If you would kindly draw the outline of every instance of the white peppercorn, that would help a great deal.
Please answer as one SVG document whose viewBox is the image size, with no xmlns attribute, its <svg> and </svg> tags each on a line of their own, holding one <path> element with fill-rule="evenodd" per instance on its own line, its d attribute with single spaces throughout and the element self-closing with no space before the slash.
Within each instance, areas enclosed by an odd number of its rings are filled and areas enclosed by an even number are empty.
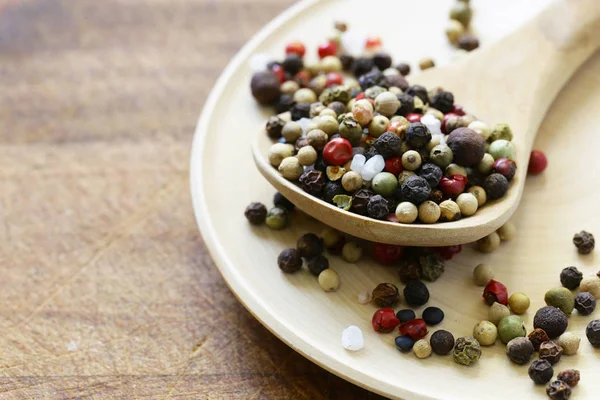
<svg viewBox="0 0 600 400">
<path fill-rule="evenodd" d="M 362 177 L 359 173 L 352 171 L 347 171 L 342 177 L 342 185 L 344 189 L 348 192 L 353 192 L 359 189 L 363 185 L 363 181 Z"/>
<path fill-rule="evenodd" d="M 352 263 L 359 261 L 362 256 L 363 251 L 361 247 L 357 243 L 353 241 L 348 241 L 350 242 L 345 243 L 342 249 L 342 258 L 346 261 Z"/>
<path fill-rule="evenodd" d="M 474 195 L 478 202 L 478 206 L 480 207 L 484 205 L 487 201 L 487 195 L 484 189 L 480 186 L 473 186 L 468 189 L 468 193 L 470 193 Z"/>
<path fill-rule="evenodd" d="M 342 64 L 339 58 L 335 56 L 325 56 L 319 63 L 319 69 L 324 72 L 338 72 L 342 71 Z"/>
<path fill-rule="evenodd" d="M 489 321 L 481 321 L 475 325 L 473 331 L 473 337 L 483 346 L 490 346 L 494 344 L 497 339 L 498 335 L 498 331 L 496 325 Z"/>
<path fill-rule="evenodd" d="M 418 210 L 416 206 L 412 203 L 408 202 L 402 202 L 397 206 L 395 214 L 397 218 L 400 223 L 404 223 L 408 224 L 413 223 L 417 219 L 418 215 Z"/>
<path fill-rule="evenodd" d="M 413 347 L 413 351 L 414 353 L 417 358 L 422 359 L 426 358 L 430 356 L 432 352 L 432 349 L 428 341 L 424 339 L 421 339 L 414 343 Z"/>
<path fill-rule="evenodd" d="M 440 213 L 440 208 L 437 204 L 429 200 L 422 203 L 418 208 L 418 216 L 420 221 L 424 223 L 431 224 L 436 222 L 439 220 L 441 212 Z"/>
<path fill-rule="evenodd" d="M 328 115 L 322 115 L 324 116 L 319 116 L 313 119 L 313 121 L 315 124 L 315 128 L 323 131 L 329 136 L 333 135 L 333 134 L 337 133 L 339 126 L 337 120 L 334 116 Z M 332 109 L 324 109 L 326 110 L 330 110 L 335 113 Z M 307 133 L 311 131 L 307 129 Z"/>
<path fill-rule="evenodd" d="M 445 200 L 439 204 L 440 212 L 440 221 L 455 221 L 460 219 L 462 215 L 461 216 L 461 211 L 458 204 L 452 200 Z"/>
<path fill-rule="evenodd" d="M 488 310 L 488 320 L 494 324 L 494 325 L 498 325 L 502 319 L 510 315 L 510 311 L 508 307 L 504 305 L 497 302 L 494 302 Z"/>
<path fill-rule="evenodd" d="M 271 165 L 275 167 L 279 167 L 283 159 L 293 156 L 295 151 L 294 145 L 285 143 L 274 143 L 270 148 L 268 154 L 268 158 Z"/>
<path fill-rule="evenodd" d="M 327 268 L 320 273 L 318 277 L 318 281 L 321 288 L 327 292 L 334 291 L 338 289 L 340 282 L 339 276 L 337 272 L 331 268 Z"/>
<path fill-rule="evenodd" d="M 379 113 L 389 118 L 390 117 L 394 116 L 394 115 L 400 106 L 400 102 L 395 94 L 388 92 L 384 92 L 375 97 L 375 110 Z"/>
<path fill-rule="evenodd" d="M 464 216 L 469 216 L 474 215 L 478 208 L 478 202 L 474 195 L 470 193 L 462 193 L 456 198 L 456 203 L 460 209 L 461 214 Z"/>
<path fill-rule="evenodd" d="M 494 278 L 494 271 L 492 267 L 488 264 L 479 264 L 474 268 L 473 273 L 473 277 L 474 281 L 477 286 L 485 286 L 488 282 Z"/>
<path fill-rule="evenodd" d="M 466 177 L 467 176 L 467 172 L 465 168 L 457 164 L 453 163 L 450 163 L 445 169 L 445 176 L 461 175 Z"/>
<path fill-rule="evenodd" d="M 484 122 L 480 121 L 472 121 L 468 126 L 468 128 L 473 130 L 480 135 L 483 139 L 487 141 L 488 138 L 490 137 L 491 131 L 490 127 Z"/>
<path fill-rule="evenodd" d="M 319 129 L 314 129 L 309 131 L 306 137 L 307 143 L 315 148 L 315 150 L 320 151 L 323 149 L 328 140 L 328 135 L 323 131 Z"/>
<path fill-rule="evenodd" d="M 580 292 L 588 292 L 592 294 L 596 299 L 600 299 L 600 277 L 596 276 L 588 277 L 583 279 L 580 283 Z"/>
<path fill-rule="evenodd" d="M 294 93 L 300 89 L 300 87 L 298 83 L 294 81 L 288 80 L 290 81 L 285 81 L 280 87 L 281 92 L 287 94 L 293 95 Z"/>
<path fill-rule="evenodd" d="M 289 180 L 295 180 L 299 179 L 302 174 L 303 174 L 304 170 L 297 157 L 288 157 L 283 159 L 281 163 L 278 168 L 279 171 L 283 177 Z"/>
<path fill-rule="evenodd" d="M 431 140 L 425 145 L 425 149 L 429 152 L 431 152 L 432 149 L 441 143 L 442 135 L 433 135 Z"/>
<path fill-rule="evenodd" d="M 322 117 L 325 116 L 331 116 L 329 117 L 337 118 L 337 114 L 334 109 L 328 108 L 324 108 L 324 109 L 320 111 L 318 116 Z"/>
<path fill-rule="evenodd" d="M 460 38 L 464 33 L 464 26 L 458 21 L 451 19 L 446 27 L 445 32 L 447 37 L 450 43 L 456 44 Z"/>
<path fill-rule="evenodd" d="M 477 166 L 478 171 L 484 174 L 489 174 L 492 169 L 494 162 L 494 158 L 491 154 L 487 153 L 485 153 L 483 157 L 480 161 Z"/>
<path fill-rule="evenodd" d="M 413 150 L 409 150 L 403 154 L 401 159 L 403 167 L 407 170 L 412 171 L 417 170 L 421 165 L 422 160 L 420 155 L 417 151 Z"/>
<path fill-rule="evenodd" d="M 580 344 L 581 338 L 575 334 L 570 332 L 566 332 L 560 336 L 557 340 L 558 345 L 562 347 L 564 355 L 573 355 L 577 353 Z"/>
<path fill-rule="evenodd" d="M 309 166 L 315 164 L 318 155 L 315 149 L 312 146 L 308 145 L 299 149 L 297 155 L 298 160 L 302 166 Z"/>
<path fill-rule="evenodd" d="M 507 221 L 502 227 L 497 230 L 497 232 L 501 240 L 506 241 L 513 239 L 516 234 L 516 228 L 513 222 Z"/>
<path fill-rule="evenodd" d="M 386 131 L 390 121 L 388 118 L 382 115 L 374 116 L 369 124 L 368 128 L 369 132 L 369 135 L 376 138 L 382 135 Z"/>
<path fill-rule="evenodd" d="M 301 126 L 298 122 L 294 121 L 288 121 L 283 127 L 282 131 L 282 135 L 288 143 L 295 143 L 297 139 L 301 137 L 303 132 Z"/>
<path fill-rule="evenodd" d="M 313 103 L 317 101 L 317 96 L 314 91 L 308 88 L 301 88 L 296 91 L 293 96 L 293 100 L 298 103 Z"/>
<path fill-rule="evenodd" d="M 479 251 L 486 253 L 490 253 L 496 250 L 500 245 L 500 237 L 496 232 L 492 232 L 492 233 L 477 241 Z"/>
</svg>

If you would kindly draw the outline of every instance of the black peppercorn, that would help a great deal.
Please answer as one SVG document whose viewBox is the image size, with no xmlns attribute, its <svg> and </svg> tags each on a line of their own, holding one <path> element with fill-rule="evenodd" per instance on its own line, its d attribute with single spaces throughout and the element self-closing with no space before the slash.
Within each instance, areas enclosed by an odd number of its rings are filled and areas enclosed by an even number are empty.
<svg viewBox="0 0 600 400">
<path fill-rule="evenodd" d="M 539 328 L 544 330 L 550 339 L 556 338 L 566 331 L 568 324 L 568 320 L 565 314 L 557 308 L 550 306 L 546 306 L 539 309 L 534 316 L 533 325 L 534 328 Z"/>
<path fill-rule="evenodd" d="M 324 187 L 323 192 L 323 200 L 333 205 L 333 199 L 335 196 L 345 194 L 345 192 L 342 186 L 340 181 L 336 181 L 334 182 L 327 182 Z"/>
<path fill-rule="evenodd" d="M 315 169 L 303 173 L 300 177 L 299 180 L 301 188 L 306 192 L 314 196 L 319 197 L 322 193 L 325 185 L 325 181 L 324 174 L 320 171 Z"/>
<path fill-rule="evenodd" d="M 318 277 L 320 273 L 324 270 L 329 268 L 329 262 L 327 258 L 323 255 L 321 254 L 315 257 L 311 258 L 307 263 L 307 266 L 309 270 L 313 275 Z"/>
<path fill-rule="evenodd" d="M 359 57 L 354 60 L 352 67 L 352 71 L 355 77 L 360 77 L 365 74 L 371 71 L 374 67 L 374 63 L 373 58 L 369 57 Z"/>
<path fill-rule="evenodd" d="M 432 334 L 430 340 L 430 344 L 433 352 L 439 355 L 445 355 L 449 354 L 452 350 L 454 346 L 455 342 L 454 336 L 448 331 L 444 330 L 438 330 Z"/>
<path fill-rule="evenodd" d="M 447 91 L 442 90 L 433 96 L 432 101 L 432 106 L 440 111 L 445 114 L 451 112 L 454 105 L 454 97 L 452 93 Z"/>
<path fill-rule="evenodd" d="M 423 202 L 428 199 L 431 189 L 427 180 L 419 176 L 409 176 L 404 182 L 401 186 L 402 196 L 405 201 L 408 201 L 416 205 L 420 205 Z"/>
<path fill-rule="evenodd" d="M 542 385 L 540 384 L 545 384 L 551 380 L 553 375 L 553 367 L 548 361 L 544 360 L 535 360 L 530 366 L 528 370 L 529 377 L 533 380 L 535 384 Z"/>
<path fill-rule="evenodd" d="M 564 382 L 572 388 L 576 386 L 577 386 L 580 380 L 580 373 L 578 370 L 573 369 L 569 370 L 561 371 L 557 376 L 557 380 L 560 380 Z"/>
<path fill-rule="evenodd" d="M 420 85 L 412 85 L 404 92 L 406 93 L 413 96 L 419 97 L 423 102 L 423 103 L 427 104 L 430 102 L 429 99 L 428 93 L 426 88 Z"/>
<path fill-rule="evenodd" d="M 458 42 L 458 46 L 459 48 L 467 51 L 471 51 L 477 49 L 479 46 L 479 41 L 475 36 L 467 34 L 461 37 Z"/>
<path fill-rule="evenodd" d="M 409 280 L 406 285 L 403 292 L 406 300 L 409 305 L 416 307 L 421 306 L 427 303 L 429 299 L 429 292 L 425 284 L 420 281 L 416 280 Z"/>
<path fill-rule="evenodd" d="M 293 53 L 289 53 L 285 58 L 282 65 L 283 65 L 284 71 L 292 75 L 296 74 L 304 67 L 303 58 L 298 55 Z"/>
<path fill-rule="evenodd" d="M 388 53 L 384 52 L 377 52 L 373 57 L 373 62 L 376 67 L 380 70 L 382 71 L 390 67 L 392 63 L 392 59 L 390 55 Z"/>
<path fill-rule="evenodd" d="M 588 292 L 582 292 L 577 294 L 575 298 L 575 308 L 580 315 L 586 316 L 591 314 L 595 310 L 596 304 L 596 300 L 592 294 Z"/>
<path fill-rule="evenodd" d="M 269 61 L 266 66 L 266 68 L 268 71 L 272 71 L 274 67 L 281 67 L 281 63 L 273 60 L 274 61 Z"/>
<path fill-rule="evenodd" d="M 561 284 L 568 289 L 573 290 L 577 288 L 580 284 L 583 278 L 583 274 L 574 266 L 569 267 L 565 268 L 561 271 L 560 278 Z"/>
<path fill-rule="evenodd" d="M 303 235 L 298 239 L 297 244 L 297 249 L 301 257 L 311 259 L 322 253 L 324 248 L 323 240 L 315 234 L 311 233 L 308 233 Z"/>
<path fill-rule="evenodd" d="M 277 116 L 273 116 L 268 119 L 266 126 L 266 131 L 268 136 L 273 139 L 277 139 L 281 137 L 282 129 L 286 122 L 282 119 Z"/>
<path fill-rule="evenodd" d="M 519 365 L 523 365 L 528 363 L 532 356 L 534 352 L 534 348 L 531 342 L 527 338 L 523 337 L 518 337 L 509 341 L 506 347 L 506 353 L 510 360 Z"/>
<path fill-rule="evenodd" d="M 411 69 L 409 64 L 405 63 L 399 63 L 396 67 L 396 68 L 399 72 L 401 75 L 406 76 L 409 74 Z"/>
<path fill-rule="evenodd" d="M 390 75 L 385 77 L 385 81 L 386 83 L 385 87 L 396 87 L 402 89 L 400 90 L 405 90 L 407 89 L 409 85 L 406 79 L 401 75 Z"/>
<path fill-rule="evenodd" d="M 398 290 L 396 286 L 390 283 L 381 283 L 373 290 L 372 295 L 373 300 L 377 306 L 382 307 L 392 307 L 398 302 L 399 298 L 399 294 Z"/>
<path fill-rule="evenodd" d="M 273 105 L 280 95 L 280 82 L 276 75 L 270 71 L 263 71 L 261 72 L 256 72 L 251 79 L 251 92 L 255 99 L 262 105 Z"/>
<path fill-rule="evenodd" d="M 400 268 L 398 272 L 399 278 L 401 282 L 406 283 L 412 280 L 419 280 L 421 277 L 421 268 L 418 262 L 414 258 L 410 258 L 407 260 L 403 260 L 401 263 Z"/>
<path fill-rule="evenodd" d="M 399 201 L 393 197 L 387 197 L 386 200 L 388 204 L 388 213 L 393 214 L 395 214 L 395 211 L 399 203 Z"/>
<path fill-rule="evenodd" d="M 426 324 L 432 326 L 436 325 L 442 322 L 444 318 L 444 312 L 440 308 L 436 307 L 428 307 L 422 312 L 422 317 Z"/>
<path fill-rule="evenodd" d="M 535 350 L 538 352 L 541 344 L 550 340 L 548 336 L 544 330 L 539 328 L 535 328 L 528 336 L 529 341 L 530 340 L 533 345 Z"/>
<path fill-rule="evenodd" d="M 352 68 L 354 61 L 354 57 L 351 55 L 347 54 L 343 54 L 339 56 L 339 57 L 342 67 L 344 71 L 350 71 Z"/>
<path fill-rule="evenodd" d="M 267 215 L 267 211 L 266 206 L 259 202 L 251 202 L 247 207 L 244 214 L 247 219 L 251 224 L 255 225 L 259 225 L 264 223 Z"/>
<path fill-rule="evenodd" d="M 277 260 L 279 268 L 286 273 L 294 273 L 298 271 L 302 266 L 302 259 L 299 253 L 295 248 L 289 248 L 282 251 L 279 255 Z"/>
<path fill-rule="evenodd" d="M 577 248 L 580 254 L 588 254 L 594 249 L 595 245 L 595 241 L 594 236 L 590 233 L 585 231 L 581 231 L 580 233 L 574 235 L 573 242 Z"/>
<path fill-rule="evenodd" d="M 367 160 L 368 160 L 374 156 L 379 154 L 377 150 L 373 147 L 371 147 L 365 151 L 364 155 L 366 159 Z"/>
<path fill-rule="evenodd" d="M 592 320 L 588 325 L 586 329 L 586 335 L 589 341 L 593 347 L 600 348 L 600 320 Z"/>
<path fill-rule="evenodd" d="M 326 173 L 326 168 L 327 170 L 328 165 L 324 160 L 322 156 L 323 155 L 318 155 L 317 160 L 314 165 L 314 169 L 320 171 L 324 174 Z"/>
<path fill-rule="evenodd" d="M 444 195 L 442 191 L 438 189 L 435 189 L 431 190 L 428 200 L 430 200 L 434 202 L 439 205 L 443 200 Z"/>
<path fill-rule="evenodd" d="M 370 199 L 367 205 L 367 215 L 372 218 L 381 220 L 386 218 L 389 213 L 389 209 L 388 204 L 385 198 L 380 195 L 373 195 Z"/>
<path fill-rule="evenodd" d="M 541 344 L 539 350 L 539 358 L 545 360 L 549 362 L 553 365 L 559 362 L 561 358 L 563 351 L 562 347 L 556 343 L 552 341 L 548 341 Z"/>
<path fill-rule="evenodd" d="M 431 163 L 427 163 L 422 165 L 422 166 L 418 172 L 418 175 L 427 180 L 431 188 L 437 187 L 443 175 L 441 168 L 435 164 Z"/>
<path fill-rule="evenodd" d="M 293 99 L 293 95 L 284 93 L 275 101 L 274 108 L 276 113 L 280 114 L 291 110 L 291 109 L 295 103 Z"/>
<path fill-rule="evenodd" d="M 493 173 L 486 178 L 483 184 L 483 186 L 488 198 L 492 200 L 498 199 L 504 196 L 508 189 L 509 184 L 507 179 L 502 175 L 497 173 Z"/>
<path fill-rule="evenodd" d="M 398 157 L 401 151 L 401 147 L 402 141 L 399 136 L 394 133 L 390 132 L 386 132 L 381 135 L 374 141 L 373 146 L 377 151 L 381 155 L 386 159 L 393 157 Z"/>
<path fill-rule="evenodd" d="M 405 138 L 409 145 L 414 148 L 420 148 L 426 145 L 431 139 L 431 133 L 427 126 L 420 122 L 411 123 L 406 130 L 405 134 Z"/>
<path fill-rule="evenodd" d="M 334 101 L 328 105 L 328 109 L 329 108 L 336 112 L 337 115 L 341 115 L 345 113 L 346 111 L 346 105 L 343 103 L 338 101 Z"/>
<path fill-rule="evenodd" d="M 275 206 L 284 208 L 288 210 L 288 211 L 292 211 L 295 209 L 295 205 L 292 203 L 280 193 L 276 192 L 273 198 L 273 202 Z"/>
<path fill-rule="evenodd" d="M 447 139 L 447 145 L 452 150 L 454 162 L 462 166 L 467 167 L 473 166 L 479 163 L 484 156 L 486 151 L 486 143 L 482 136 L 470 128 L 461 127 L 456 129 L 451 132 Z"/>
<path fill-rule="evenodd" d="M 414 110 L 414 96 L 404 93 L 403 93 L 395 95 L 400 102 L 400 106 L 396 112 L 396 115 L 402 116 L 406 116 L 408 114 L 413 112 Z"/>
<path fill-rule="evenodd" d="M 374 194 L 373 192 L 367 189 L 361 189 L 355 192 L 353 196 L 352 201 L 351 211 L 358 214 L 363 215 L 367 215 L 367 206 L 371 198 Z"/>
<path fill-rule="evenodd" d="M 566 400 L 570 398 L 571 394 L 571 388 L 564 382 L 559 380 L 555 380 L 549 384 L 546 390 L 547 395 L 553 400 Z"/>
<path fill-rule="evenodd" d="M 359 77 L 358 81 L 362 89 L 365 90 L 373 86 L 388 87 L 385 77 L 381 71 L 375 70 L 366 73 Z"/>
<path fill-rule="evenodd" d="M 310 114 L 310 103 L 295 103 L 292 107 L 290 111 L 291 113 L 291 119 L 294 121 L 300 120 L 302 118 L 309 118 Z"/>
<path fill-rule="evenodd" d="M 401 323 L 403 323 L 412 320 L 416 318 L 416 315 L 414 311 L 410 309 L 402 309 L 404 310 L 399 310 L 396 314 L 396 316 L 400 322 Z"/>
</svg>

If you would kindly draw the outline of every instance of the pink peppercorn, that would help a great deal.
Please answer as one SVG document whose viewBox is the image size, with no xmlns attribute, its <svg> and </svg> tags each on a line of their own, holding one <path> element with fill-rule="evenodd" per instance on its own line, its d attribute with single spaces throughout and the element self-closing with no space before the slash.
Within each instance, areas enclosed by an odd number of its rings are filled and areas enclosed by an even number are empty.
<svg viewBox="0 0 600 400">
<path fill-rule="evenodd" d="M 538 174 L 542 172 L 546 169 L 548 161 L 544 153 L 534 149 L 531 153 L 529 162 L 528 171 L 531 174 Z"/>
</svg>

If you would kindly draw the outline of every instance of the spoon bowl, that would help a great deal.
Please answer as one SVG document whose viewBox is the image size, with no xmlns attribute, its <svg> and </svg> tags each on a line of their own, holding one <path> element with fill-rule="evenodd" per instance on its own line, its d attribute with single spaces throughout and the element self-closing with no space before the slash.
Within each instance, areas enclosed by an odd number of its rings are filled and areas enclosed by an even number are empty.
<svg viewBox="0 0 600 400">
<path fill-rule="evenodd" d="M 409 79 L 411 84 L 419 84 L 429 88 L 439 86 L 452 92 L 457 100 L 469 113 L 490 124 L 507 122 L 515 133 L 513 141 L 516 151 L 517 172 L 506 195 L 501 199 L 488 202 L 472 216 L 456 221 L 431 224 L 405 224 L 377 220 L 346 211 L 308 194 L 292 182 L 285 179 L 268 163 L 267 154 L 272 142 L 262 128 L 258 130 L 252 146 L 253 158 L 260 172 L 272 185 L 301 210 L 327 225 L 357 237 L 376 242 L 414 246 L 447 246 L 475 241 L 495 231 L 509 219 L 519 205 L 525 181 L 529 156 L 538 128 L 554 98 L 575 71 L 600 45 L 600 9 L 593 0 L 563 0 L 553 4 L 515 32 L 494 45 L 474 52 L 459 61 L 444 67 L 431 69 Z"/>
</svg>

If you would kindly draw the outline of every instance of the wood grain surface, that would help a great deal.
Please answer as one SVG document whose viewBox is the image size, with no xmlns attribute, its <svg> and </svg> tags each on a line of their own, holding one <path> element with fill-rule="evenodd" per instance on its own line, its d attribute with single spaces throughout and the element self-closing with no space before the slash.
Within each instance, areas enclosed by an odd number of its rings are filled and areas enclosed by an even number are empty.
<svg viewBox="0 0 600 400">
<path fill-rule="evenodd" d="M 142 399 L 371 399 L 380 398 L 341 380 L 303 358 L 262 327 L 236 300 L 215 268 L 203 244 L 192 215 L 188 185 L 188 162 L 192 135 L 199 111 L 221 69 L 252 34 L 293 1 L 287 0 L 0 0 L 0 202 L 0 328 L 0 397 L 11 399 Z"/>
</svg>

